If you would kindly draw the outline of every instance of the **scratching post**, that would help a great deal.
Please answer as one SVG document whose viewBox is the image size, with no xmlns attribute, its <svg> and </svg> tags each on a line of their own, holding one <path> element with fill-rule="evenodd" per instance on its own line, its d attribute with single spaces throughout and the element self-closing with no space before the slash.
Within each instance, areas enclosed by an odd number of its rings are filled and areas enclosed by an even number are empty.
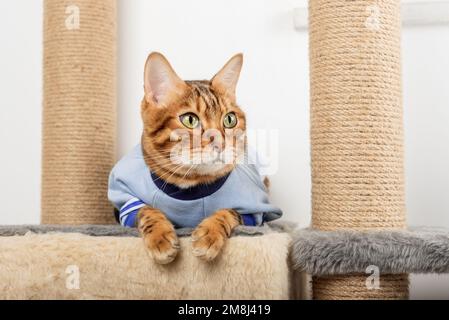
<svg viewBox="0 0 449 320">
<path fill-rule="evenodd" d="M 400 50 L 400 0 L 383 1 L 311 0 L 309 4 L 310 42 L 312 189 L 312 225 L 314 229 L 326 231 L 347 229 L 360 231 L 400 229 L 405 227 L 401 77 Z M 384 275 L 380 269 L 380 289 L 368 290 L 365 284 L 368 275 L 358 275 L 319 277 L 313 277 L 314 299 L 349 299 L 366 298 L 371 299 L 406 298 L 408 294 L 408 277 L 404 275 Z"/>
<path fill-rule="evenodd" d="M 112 207 L 107 203 L 107 179 L 115 159 L 116 73 L 116 0 L 100 0 L 96 1 L 84 0 L 71 1 L 59 0 L 45 0 L 44 5 L 44 83 L 43 140 L 42 211 L 42 224 L 105 224 L 113 222 Z"/>
<path fill-rule="evenodd" d="M 348 276 L 338 275 L 340 276 L 318 277 L 313 277 L 313 294 L 315 299 L 324 299 L 328 300 L 343 299 L 349 300 L 360 299 L 380 299 L 384 300 L 403 299 L 408 299 L 408 275 L 389 275 L 386 277 L 381 276 L 379 285 L 380 289 L 367 290 L 365 285 L 367 276 L 365 275 L 354 275 Z"/>
</svg>

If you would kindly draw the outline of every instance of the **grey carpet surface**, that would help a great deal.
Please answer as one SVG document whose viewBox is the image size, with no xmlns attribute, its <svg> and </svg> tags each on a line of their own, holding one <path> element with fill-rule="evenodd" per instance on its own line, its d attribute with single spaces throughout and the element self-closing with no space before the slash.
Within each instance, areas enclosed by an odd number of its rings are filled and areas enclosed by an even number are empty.
<svg viewBox="0 0 449 320">
<path fill-rule="evenodd" d="M 449 273 L 449 230 L 440 228 L 419 227 L 401 231 L 376 231 L 365 232 L 343 231 L 319 231 L 308 229 L 296 230 L 293 234 L 293 239 L 291 251 L 294 268 L 303 271 L 316 275 L 346 274 L 355 273 L 365 273 L 367 267 L 373 265 L 379 268 L 380 273 L 386 274 L 409 273 Z"/>
<path fill-rule="evenodd" d="M 117 225 L 81 225 L 75 226 L 53 225 L 2 225 L 0 228 L 0 236 L 19 236 L 24 235 L 29 232 L 40 234 L 60 232 L 65 233 L 79 233 L 94 236 L 107 236 L 130 237 L 138 237 L 139 234 L 136 228 L 128 228 Z M 263 226 L 256 227 L 240 226 L 234 229 L 233 235 L 257 236 L 273 232 L 284 232 L 291 233 L 295 227 L 295 224 L 287 221 L 277 221 L 264 224 Z M 178 236 L 189 236 L 194 229 L 191 228 L 176 229 Z"/>
</svg>

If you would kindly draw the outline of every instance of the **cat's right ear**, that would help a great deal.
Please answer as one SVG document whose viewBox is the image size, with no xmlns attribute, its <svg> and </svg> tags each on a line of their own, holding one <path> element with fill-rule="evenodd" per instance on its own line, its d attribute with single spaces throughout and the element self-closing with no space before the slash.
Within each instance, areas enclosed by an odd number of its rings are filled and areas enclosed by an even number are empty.
<svg viewBox="0 0 449 320">
<path fill-rule="evenodd" d="M 243 62 L 243 56 L 241 53 L 233 56 L 217 74 L 213 77 L 211 81 L 213 87 L 223 93 L 227 94 L 235 100 L 235 92 Z"/>
<path fill-rule="evenodd" d="M 144 81 L 145 99 L 147 103 L 162 107 L 166 106 L 184 92 L 186 88 L 186 85 L 184 81 L 178 77 L 166 58 L 161 54 L 157 52 L 153 52 L 148 57 L 145 65 L 144 76 Z"/>
</svg>

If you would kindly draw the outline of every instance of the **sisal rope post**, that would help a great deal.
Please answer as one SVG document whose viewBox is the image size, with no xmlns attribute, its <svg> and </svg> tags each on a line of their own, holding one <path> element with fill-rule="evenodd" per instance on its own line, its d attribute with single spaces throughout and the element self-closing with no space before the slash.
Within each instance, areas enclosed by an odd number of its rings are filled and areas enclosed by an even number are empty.
<svg viewBox="0 0 449 320">
<path fill-rule="evenodd" d="M 43 148 L 42 203 L 41 222 L 45 224 L 108 224 L 114 221 L 111 207 L 107 199 L 107 185 L 108 175 L 115 161 L 116 86 L 116 0 L 78 0 L 74 1 L 58 0 L 45 0 L 44 5 L 44 88 L 43 111 Z"/>
<path fill-rule="evenodd" d="M 406 227 L 404 191 L 402 101 L 400 50 L 400 39 L 401 25 L 399 0 L 361 0 L 357 1 L 341 0 L 309 0 L 310 43 L 311 117 L 312 195 L 312 227 L 319 230 L 378 230 L 399 229 Z M 380 289 L 367 289 L 366 280 L 369 275 L 357 275 L 322 277 L 313 278 L 314 299 L 389 299 L 408 298 L 408 275 L 383 275 L 380 269 Z"/>
<path fill-rule="evenodd" d="M 381 276 L 379 280 L 379 289 L 375 289 L 367 290 L 366 284 L 367 276 L 365 275 L 350 275 L 346 276 L 313 277 L 313 298 L 323 300 L 363 300 L 367 299 L 396 300 L 408 299 L 408 275 L 391 275 Z"/>
</svg>

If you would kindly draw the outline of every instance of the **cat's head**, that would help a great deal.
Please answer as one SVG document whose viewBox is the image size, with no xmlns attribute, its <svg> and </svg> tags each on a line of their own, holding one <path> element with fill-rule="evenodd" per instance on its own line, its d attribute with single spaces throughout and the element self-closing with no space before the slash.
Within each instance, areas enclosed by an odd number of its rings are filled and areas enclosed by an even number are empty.
<svg viewBox="0 0 449 320">
<path fill-rule="evenodd" d="M 232 57 L 225 65 L 211 80 L 191 81 L 183 81 L 175 72 L 165 57 L 159 53 L 151 53 L 147 60 L 144 73 L 144 84 L 145 96 L 142 102 L 141 112 L 144 125 L 142 140 L 142 147 L 146 163 L 161 179 L 181 187 L 188 187 L 202 183 L 210 183 L 232 171 L 237 160 L 242 157 L 244 150 L 246 123 L 245 115 L 236 102 L 235 91 L 244 58 L 240 53 Z"/>
</svg>

